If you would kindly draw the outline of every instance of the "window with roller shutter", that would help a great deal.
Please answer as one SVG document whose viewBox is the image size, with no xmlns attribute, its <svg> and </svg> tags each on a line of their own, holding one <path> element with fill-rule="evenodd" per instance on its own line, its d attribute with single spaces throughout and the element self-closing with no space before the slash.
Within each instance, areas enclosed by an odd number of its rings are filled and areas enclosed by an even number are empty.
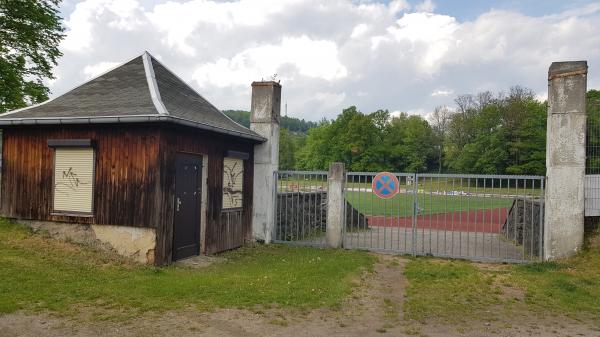
<svg viewBox="0 0 600 337">
<path fill-rule="evenodd" d="M 93 193 L 94 171 L 94 148 L 74 148 L 62 147 L 55 149 L 54 176 L 54 211 L 64 213 L 78 213 L 91 214 L 93 210 Z"/>
</svg>

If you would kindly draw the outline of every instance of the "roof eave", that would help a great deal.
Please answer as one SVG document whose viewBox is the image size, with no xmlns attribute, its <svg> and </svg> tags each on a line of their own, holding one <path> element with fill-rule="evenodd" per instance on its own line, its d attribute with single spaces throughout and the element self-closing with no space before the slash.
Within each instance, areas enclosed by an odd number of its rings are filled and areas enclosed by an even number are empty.
<svg viewBox="0 0 600 337">
<path fill-rule="evenodd" d="M 168 122 L 191 127 L 199 129 L 233 136 L 257 142 L 264 142 L 268 139 L 260 136 L 221 128 L 177 117 L 166 115 L 132 115 L 130 116 L 112 116 L 90 117 L 48 118 L 28 118 L 0 119 L 0 126 L 36 125 L 54 125 L 77 124 L 100 124 L 158 122 Z"/>
</svg>

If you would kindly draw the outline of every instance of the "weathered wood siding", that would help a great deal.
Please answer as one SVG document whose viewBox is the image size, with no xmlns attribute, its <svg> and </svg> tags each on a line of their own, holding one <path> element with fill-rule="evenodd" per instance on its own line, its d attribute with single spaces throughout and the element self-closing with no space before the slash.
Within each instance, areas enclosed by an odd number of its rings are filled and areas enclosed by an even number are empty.
<svg viewBox="0 0 600 337">
<path fill-rule="evenodd" d="M 161 207 L 162 220 L 158 230 L 161 232 L 157 244 L 157 261 L 164 264 L 169 263 L 171 259 L 173 228 L 175 184 L 175 159 L 178 152 L 208 156 L 208 163 L 202 163 L 208 166 L 206 221 L 205 237 L 201 238 L 202 252 L 206 254 L 210 254 L 239 247 L 251 239 L 251 219 L 253 175 L 253 144 L 237 139 L 216 134 L 199 132 L 193 129 L 174 126 L 169 126 L 161 129 L 160 145 L 160 183 L 163 189 L 163 199 Z M 229 150 L 250 153 L 250 159 L 244 162 L 244 184 L 243 209 L 236 211 L 227 210 L 228 217 L 222 209 L 223 167 L 224 153 Z"/>
<path fill-rule="evenodd" d="M 253 169 L 253 144 L 239 139 L 200 130 L 164 124 L 136 124 L 138 125 L 40 126 L 12 127 L 4 129 L 3 164 L 0 210 L 4 216 L 23 219 L 79 223 L 147 227 L 155 228 L 157 235 L 155 258 L 157 264 L 171 263 L 173 232 L 175 183 L 175 159 L 178 152 L 208 156 L 208 167 L 206 221 L 205 237 L 201 238 L 202 253 L 211 254 L 238 247 L 251 239 L 251 224 Z M 95 141 L 96 156 L 93 217 L 77 217 L 52 214 L 53 178 L 53 166 L 54 150 L 47 145 L 48 139 L 91 139 Z M 222 212 L 223 158 L 227 150 L 250 153 L 250 159 L 244 162 L 244 180 L 243 209 Z"/>
<path fill-rule="evenodd" d="M 4 135 L 1 210 L 3 215 L 14 218 L 36 220 L 102 224 L 142 227 L 156 227 L 160 215 L 156 210 L 158 167 L 157 157 L 159 148 L 158 129 L 156 125 L 99 125 L 95 126 L 33 126 L 4 128 Z M 96 144 L 93 217 L 78 217 L 53 215 L 53 197 L 54 149 L 48 147 L 47 139 L 93 139 Z"/>
</svg>

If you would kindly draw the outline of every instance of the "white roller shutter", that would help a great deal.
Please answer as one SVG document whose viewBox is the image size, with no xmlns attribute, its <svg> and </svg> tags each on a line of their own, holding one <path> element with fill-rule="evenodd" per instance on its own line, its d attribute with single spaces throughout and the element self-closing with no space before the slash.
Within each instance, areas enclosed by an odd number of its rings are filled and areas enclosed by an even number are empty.
<svg viewBox="0 0 600 337">
<path fill-rule="evenodd" d="M 243 160 L 235 158 L 229 158 L 224 158 L 223 179 L 223 209 L 240 208 L 243 206 L 242 199 L 243 201 Z"/>
<path fill-rule="evenodd" d="M 91 148 L 55 148 L 55 155 L 54 178 L 54 212 L 63 212 L 92 213 L 93 207 L 94 158 L 94 150 Z"/>
</svg>

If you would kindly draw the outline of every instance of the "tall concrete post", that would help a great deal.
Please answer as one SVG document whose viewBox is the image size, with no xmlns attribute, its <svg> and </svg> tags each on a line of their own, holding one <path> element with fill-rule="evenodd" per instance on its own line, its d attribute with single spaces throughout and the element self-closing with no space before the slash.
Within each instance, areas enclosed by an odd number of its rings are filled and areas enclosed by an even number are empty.
<svg viewBox="0 0 600 337">
<path fill-rule="evenodd" d="M 250 129 L 267 139 L 264 143 L 254 146 L 254 176 L 252 222 L 253 237 L 257 240 L 267 243 L 272 241 L 275 230 L 274 214 L 276 205 L 276 196 L 274 192 L 276 181 L 273 173 L 278 170 L 279 154 L 279 128 L 281 101 L 281 84 L 271 81 L 252 83 L 252 95 Z"/>
<path fill-rule="evenodd" d="M 551 260 L 569 256 L 577 252 L 582 246 L 584 235 L 584 199 L 586 120 L 587 61 L 576 61 L 574 62 L 555 62 L 550 66 L 549 73 L 546 164 L 547 168 L 547 178 L 545 204 L 544 259 Z"/>
<path fill-rule="evenodd" d="M 338 248 L 342 247 L 343 238 L 344 212 L 344 197 L 343 192 L 345 181 L 345 168 L 343 163 L 332 163 L 329 170 L 328 179 L 327 204 L 327 217 L 326 240 L 327 246 L 333 248 Z"/>
</svg>

